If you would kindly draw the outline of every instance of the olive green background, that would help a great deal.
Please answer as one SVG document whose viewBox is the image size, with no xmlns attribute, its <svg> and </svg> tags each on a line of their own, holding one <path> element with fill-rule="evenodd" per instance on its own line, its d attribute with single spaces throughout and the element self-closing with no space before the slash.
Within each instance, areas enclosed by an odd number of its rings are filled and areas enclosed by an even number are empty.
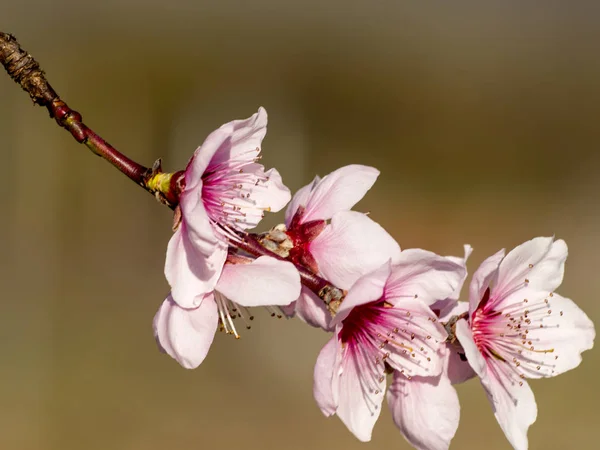
<svg viewBox="0 0 600 450">
<path fill-rule="evenodd" d="M 421 247 L 443 254 L 461 255 L 463 242 L 474 246 L 470 272 L 489 254 L 542 234 L 565 238 L 571 251 L 560 293 L 576 300 L 597 324 L 600 317 L 600 178 L 600 25 L 600 3 L 592 1 L 364 1 L 340 0 L 290 2 L 270 0 L 208 2 L 196 0 L 0 1 L 0 30 L 14 33 L 42 64 L 55 88 L 94 130 L 133 158 L 147 165 L 162 156 L 166 170 L 178 170 L 210 131 L 231 119 L 249 117 L 261 104 L 270 112 L 269 132 L 263 146 L 265 165 L 277 167 L 292 190 L 346 163 L 365 163 L 382 169 L 378 183 L 358 206 L 393 233 L 403 248 Z M 370 444 L 360 444 L 337 418 L 325 419 L 312 400 L 312 367 L 326 335 L 295 320 L 277 320 L 260 313 L 255 327 L 238 341 L 220 333 L 201 368 L 188 372 L 156 350 L 151 327 L 153 315 L 169 290 L 162 273 L 171 220 L 170 211 L 71 138 L 5 76 L 0 76 L 1 237 L 0 280 L 0 449 L 129 450 L 233 448 L 252 449 L 309 449 L 409 448 L 384 410 Z M 532 382 L 539 406 L 539 419 L 529 432 L 531 449 L 594 449 L 598 446 L 600 354 L 592 349 L 577 370 L 553 379 Z M 462 409 L 461 424 L 452 449 L 508 449 L 478 381 L 459 386 Z M 266 228 L 282 218 L 281 214 L 268 220 Z"/>
</svg>

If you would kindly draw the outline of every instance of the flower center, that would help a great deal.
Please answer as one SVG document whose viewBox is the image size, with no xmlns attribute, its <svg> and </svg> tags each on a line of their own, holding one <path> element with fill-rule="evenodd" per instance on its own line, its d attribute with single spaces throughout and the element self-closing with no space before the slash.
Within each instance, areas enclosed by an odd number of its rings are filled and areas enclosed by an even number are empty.
<svg viewBox="0 0 600 450">
<path fill-rule="evenodd" d="M 203 185 L 202 190 L 202 199 L 208 215 L 212 222 L 222 226 L 236 228 L 252 228 L 264 217 L 264 212 L 271 208 L 259 206 L 254 198 L 257 191 L 267 189 L 267 184 L 269 177 L 265 176 L 263 167 L 258 164 L 260 148 L 251 151 L 239 153 L 235 156 L 221 160 L 212 161 L 202 176 Z"/>
<path fill-rule="evenodd" d="M 550 328 L 555 329 L 560 326 L 556 318 L 557 314 L 551 310 L 550 301 L 553 295 L 551 292 L 546 298 L 537 300 L 522 298 L 517 291 L 504 298 L 500 305 L 497 299 L 490 299 L 490 290 L 488 287 L 477 309 L 471 317 L 471 325 L 475 342 L 485 359 L 498 361 L 503 364 L 493 364 L 513 381 L 523 384 L 518 378 L 522 379 L 531 377 L 550 376 L 554 373 L 555 361 L 558 357 L 553 348 L 544 348 L 545 335 Z M 558 317 L 564 314 L 560 311 Z"/>
</svg>

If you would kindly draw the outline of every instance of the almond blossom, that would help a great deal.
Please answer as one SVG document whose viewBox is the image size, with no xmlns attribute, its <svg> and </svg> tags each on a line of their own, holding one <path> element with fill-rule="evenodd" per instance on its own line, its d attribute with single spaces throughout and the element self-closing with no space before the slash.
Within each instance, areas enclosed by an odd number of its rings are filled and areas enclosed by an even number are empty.
<svg viewBox="0 0 600 450">
<path fill-rule="evenodd" d="M 578 366 L 581 361 L 581 352 L 592 348 L 595 332 L 593 324 L 583 311 L 570 300 L 554 292 L 562 282 L 567 251 L 566 242 L 548 237 L 538 237 L 519 246 L 506 255 L 501 251 L 484 261 L 473 277 L 470 287 L 468 319 L 456 322 L 456 335 L 463 347 L 468 361 L 479 377 L 491 403 L 496 419 L 512 446 L 517 450 L 528 449 L 527 429 L 537 418 L 537 408 L 534 396 L 526 380 L 556 376 Z"/>
<path fill-rule="evenodd" d="M 291 241 L 288 259 L 310 269 L 341 289 L 349 289 L 359 277 L 379 267 L 388 260 L 395 261 L 400 253 L 400 248 L 396 241 L 378 224 L 365 214 L 349 210 L 362 198 L 375 182 L 379 174 L 378 169 L 360 165 L 349 165 L 336 170 L 321 179 L 317 177 L 308 185 L 302 188 L 295 194 L 286 211 L 286 233 Z M 290 313 L 294 312 L 310 325 L 330 329 L 331 315 L 323 301 L 307 288 L 303 288 L 301 295 Z"/>
<path fill-rule="evenodd" d="M 443 361 L 439 353 L 447 336 L 446 331 L 428 305 L 438 299 L 448 297 L 456 289 L 464 275 L 464 268 L 448 259 L 423 250 L 414 249 L 402 251 L 394 265 L 389 262 L 357 280 L 346 296 L 331 324 L 335 329 L 334 334 L 319 354 L 314 373 L 314 396 L 325 416 L 336 414 L 356 437 L 362 441 L 370 440 L 373 427 L 379 415 L 386 384 L 386 373 L 392 370 L 409 382 L 416 376 L 437 376 L 443 371 Z"/>
<path fill-rule="evenodd" d="M 199 306 L 206 294 L 212 292 L 221 274 L 227 253 L 228 237 L 235 238 L 234 231 L 253 228 L 259 223 L 266 211 L 279 211 L 289 202 L 291 195 L 275 168 L 265 172 L 263 166 L 258 163 L 262 140 L 266 134 L 267 112 L 261 107 L 256 114 L 245 120 L 236 120 L 223 125 L 209 135 L 190 160 L 184 172 L 184 187 L 179 197 L 180 222 L 168 245 L 165 266 L 165 275 L 171 287 L 171 297 L 180 307 L 191 308 Z"/>
<path fill-rule="evenodd" d="M 198 367 L 206 356 L 219 326 L 227 332 L 239 337 L 234 321 L 237 317 L 246 322 L 252 319 L 246 307 L 273 305 L 287 305 L 298 297 L 300 289 L 300 278 L 297 270 L 291 263 L 277 260 L 268 256 L 262 256 L 248 263 L 226 264 L 222 271 L 214 291 L 204 295 L 199 305 L 190 309 L 183 308 L 176 303 L 170 294 L 164 302 L 155 316 L 153 325 L 155 337 L 159 346 L 182 366 L 189 369 Z"/>
</svg>

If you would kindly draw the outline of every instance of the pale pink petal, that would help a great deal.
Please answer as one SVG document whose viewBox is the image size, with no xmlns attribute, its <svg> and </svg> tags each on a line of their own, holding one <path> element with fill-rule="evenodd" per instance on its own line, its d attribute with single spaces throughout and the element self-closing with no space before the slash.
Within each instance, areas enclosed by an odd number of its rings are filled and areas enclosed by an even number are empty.
<svg viewBox="0 0 600 450">
<path fill-rule="evenodd" d="M 456 334 L 465 351 L 466 356 L 471 366 L 478 375 L 491 403 L 496 418 L 507 438 L 516 450 L 526 450 L 528 445 L 527 432 L 529 426 L 535 422 L 537 415 L 537 408 L 533 394 L 527 383 L 514 375 L 507 363 L 494 358 L 489 359 L 489 365 L 479 351 L 473 339 L 472 333 L 466 321 L 461 320 L 456 323 Z"/>
<path fill-rule="evenodd" d="M 233 159 L 238 160 L 245 160 L 252 163 L 258 155 L 261 148 L 262 141 L 266 135 L 268 119 L 266 110 L 261 106 L 257 112 L 247 119 L 235 120 L 223 125 L 220 129 L 224 130 L 228 133 L 229 137 L 219 148 L 210 162 L 210 166 L 214 167 Z"/>
<path fill-rule="evenodd" d="M 450 296 L 449 299 L 454 300 L 458 300 L 460 297 L 460 293 L 462 289 L 464 282 L 467 277 L 467 263 L 468 259 L 472 253 L 473 249 L 470 245 L 466 244 L 464 246 L 464 255 L 461 259 L 460 257 L 448 256 L 446 258 L 459 265 L 465 269 L 463 278 L 455 290 Z"/>
<path fill-rule="evenodd" d="M 387 400 L 395 423 L 409 443 L 418 450 L 447 450 L 459 424 L 460 412 L 460 407 L 457 393 L 446 376 L 434 377 L 414 377 L 410 380 L 395 371 L 392 383 L 387 392 Z"/>
<path fill-rule="evenodd" d="M 366 193 L 374 184 L 380 172 L 376 169 L 371 167 L 359 165 L 349 165 L 336 170 L 323 178 L 314 189 L 311 193 L 307 202 L 305 212 L 303 218 L 302 223 L 314 220 L 325 220 L 329 219 L 337 212 L 350 210 Z"/>
<path fill-rule="evenodd" d="M 467 360 L 475 372 L 479 377 L 486 376 L 486 361 L 484 357 L 480 352 L 474 340 L 471 328 L 466 320 L 462 319 L 456 322 L 455 332 L 456 336 L 464 350 Z"/>
<path fill-rule="evenodd" d="M 277 212 L 281 210 L 290 202 L 291 196 L 289 188 L 283 184 L 282 178 L 278 171 L 274 168 L 273 168 L 264 173 L 268 180 L 262 184 L 266 187 L 266 191 L 259 196 L 257 195 L 253 196 L 253 198 L 256 202 L 258 207 L 262 208 L 267 211 L 273 212 Z"/>
<path fill-rule="evenodd" d="M 536 364 L 521 364 L 520 368 L 528 378 L 538 378 L 555 376 L 577 367 L 582 362 L 581 353 L 592 348 L 595 336 L 594 324 L 582 310 L 571 300 L 554 293 L 552 297 L 545 295 L 549 303 L 545 305 L 548 309 L 543 311 L 543 317 L 541 323 L 543 327 L 536 326 L 529 329 L 527 337 L 534 347 L 535 351 L 524 348 L 516 357 L 521 360 L 529 359 Z M 551 314 L 546 313 L 551 310 Z"/>
<path fill-rule="evenodd" d="M 486 392 L 493 409 L 496 418 L 505 435 L 515 450 L 526 450 L 528 446 L 527 430 L 534 423 L 537 417 L 537 405 L 532 391 L 527 382 L 523 380 L 518 382 L 504 378 L 502 369 L 497 366 L 505 363 L 494 359 L 488 367 L 489 375 L 481 378 L 481 382 Z"/>
<path fill-rule="evenodd" d="M 520 245 L 507 254 L 499 267 L 497 284 L 494 290 L 494 296 L 501 296 L 527 283 L 529 287 L 549 292 L 553 291 L 561 284 L 564 273 L 564 265 L 568 252 L 566 244 L 563 240 L 553 241 L 553 237 L 537 237 Z"/>
<path fill-rule="evenodd" d="M 391 271 L 391 266 L 389 261 L 378 268 L 362 277 L 354 284 L 342 303 L 330 325 L 335 326 L 343 321 L 350 313 L 354 307 L 368 303 L 379 299 L 383 296 L 385 285 Z"/>
<path fill-rule="evenodd" d="M 298 190 L 294 195 L 286 210 L 285 217 L 285 225 L 289 227 L 293 218 L 297 211 L 300 206 L 305 207 L 308 200 L 311 192 L 321 179 L 319 176 L 315 176 L 312 182 Z"/>
<path fill-rule="evenodd" d="M 430 306 L 440 299 L 448 298 L 457 288 L 464 278 L 465 274 L 465 267 L 446 258 L 421 249 L 409 249 L 401 252 L 400 256 L 393 266 L 388 282 L 385 289 L 386 300 L 393 304 L 396 300 L 401 302 L 406 298 L 417 298 Z"/>
<path fill-rule="evenodd" d="M 371 376 L 366 372 L 370 369 L 366 364 L 362 364 L 354 357 L 347 352 L 343 357 L 342 372 L 339 377 L 338 384 L 334 383 L 333 387 L 338 393 L 336 414 L 348 428 L 359 440 L 366 442 L 370 440 L 373 428 L 381 412 L 381 406 L 386 385 L 386 380 L 384 376 L 373 379 L 371 387 L 367 388 L 361 380 Z M 383 373 L 383 365 L 381 365 L 381 373 Z"/>
<path fill-rule="evenodd" d="M 197 148 L 194 154 L 188 163 L 185 172 L 185 187 L 184 192 L 192 191 L 198 189 L 198 184 L 201 180 L 202 176 L 209 165 L 215 154 L 221 148 L 226 147 L 230 147 L 231 135 L 233 127 L 231 122 L 221 126 L 220 128 L 212 132 L 205 140 L 201 146 Z"/>
<path fill-rule="evenodd" d="M 221 243 L 215 233 L 201 198 L 201 187 L 202 183 L 200 180 L 199 185 L 199 189 L 183 193 L 180 198 L 180 205 L 182 216 L 182 222 L 178 229 L 184 233 L 197 252 L 208 258 Z"/>
<path fill-rule="evenodd" d="M 246 307 L 272 305 L 287 305 L 298 298 L 301 287 L 299 274 L 293 263 L 278 260 L 268 256 L 262 256 L 248 264 L 226 264 L 215 289 L 232 301 Z"/>
<path fill-rule="evenodd" d="M 470 286 L 469 297 L 469 314 L 473 314 L 479 304 L 490 284 L 493 281 L 497 278 L 498 268 L 505 254 L 504 249 L 503 249 L 498 252 L 484 261 L 473 275 Z"/>
<path fill-rule="evenodd" d="M 204 298 L 197 309 L 184 309 L 178 306 L 170 296 L 164 301 L 154 318 L 153 328 L 157 342 L 162 349 L 185 368 L 190 369 L 198 367 L 205 358 L 212 343 L 218 324 L 218 316 L 217 307 L 211 294 Z"/>
<path fill-rule="evenodd" d="M 339 288 L 348 289 L 363 275 L 372 271 L 391 259 L 393 264 L 400 256 L 400 248 L 396 241 L 378 224 L 362 213 L 351 211 L 343 211 L 337 213 L 332 217 L 331 222 L 315 239 L 310 245 L 310 252 L 317 262 L 320 271 L 323 277 Z"/>
<path fill-rule="evenodd" d="M 332 382 L 334 375 L 339 377 L 340 367 L 339 368 L 340 359 L 338 355 L 339 350 L 337 337 L 333 336 L 324 346 L 318 356 L 314 370 L 314 376 L 313 393 L 317 404 L 325 416 L 330 416 L 335 414 L 337 406 L 332 388 Z"/>
<path fill-rule="evenodd" d="M 327 331 L 332 329 L 331 325 L 332 317 L 324 301 L 303 285 L 302 287 L 300 296 L 295 303 L 295 312 L 299 318 L 308 324 L 314 327 L 321 328 Z"/>
<path fill-rule="evenodd" d="M 198 252 L 190 242 L 186 230 L 185 224 L 182 223 L 180 227 L 174 234 L 168 244 L 165 266 L 165 275 L 172 290 L 172 295 L 179 306 L 186 308 L 198 307 L 204 295 L 213 291 L 219 277 L 226 258 L 226 250 L 218 245 L 210 257 L 206 258 Z"/>
</svg>

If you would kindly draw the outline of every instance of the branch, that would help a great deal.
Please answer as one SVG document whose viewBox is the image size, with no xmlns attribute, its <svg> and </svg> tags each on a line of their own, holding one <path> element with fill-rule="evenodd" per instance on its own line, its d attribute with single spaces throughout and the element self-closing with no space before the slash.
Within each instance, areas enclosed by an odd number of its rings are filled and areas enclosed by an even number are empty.
<svg viewBox="0 0 600 450">
<path fill-rule="evenodd" d="M 51 117 L 63 128 L 70 132 L 77 142 L 85 145 L 95 154 L 106 160 L 137 184 L 155 196 L 163 203 L 172 208 L 177 204 L 177 196 L 156 189 L 156 183 L 152 184 L 151 181 L 162 172 L 159 159 L 151 169 L 141 165 L 122 154 L 83 123 L 81 114 L 68 106 L 59 96 L 49 83 L 38 63 L 29 53 L 22 49 L 14 36 L 0 32 L 0 61 L 11 78 L 29 94 L 34 103 L 47 108 Z"/>
</svg>

